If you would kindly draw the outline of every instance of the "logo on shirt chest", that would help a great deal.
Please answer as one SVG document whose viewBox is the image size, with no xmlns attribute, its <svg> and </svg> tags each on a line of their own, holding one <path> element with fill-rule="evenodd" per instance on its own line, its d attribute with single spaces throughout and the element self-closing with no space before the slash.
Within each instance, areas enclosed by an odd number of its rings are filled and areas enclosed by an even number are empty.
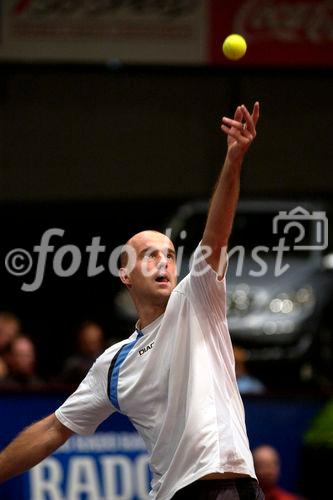
<svg viewBox="0 0 333 500">
<path fill-rule="evenodd" d="M 148 351 L 152 349 L 154 342 L 154 341 L 150 343 L 150 344 L 139 350 L 139 354 L 140 356 L 147 352 Z"/>
</svg>

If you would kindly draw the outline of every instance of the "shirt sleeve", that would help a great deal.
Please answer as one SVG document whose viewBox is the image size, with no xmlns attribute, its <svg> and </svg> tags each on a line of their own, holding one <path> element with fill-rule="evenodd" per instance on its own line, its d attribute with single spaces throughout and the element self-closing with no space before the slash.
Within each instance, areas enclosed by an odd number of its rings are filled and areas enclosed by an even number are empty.
<svg viewBox="0 0 333 500">
<path fill-rule="evenodd" d="M 117 411 L 111 403 L 107 395 L 107 382 L 108 364 L 102 355 L 94 364 L 75 392 L 56 410 L 55 414 L 59 421 L 74 432 L 78 434 L 85 435 L 91 434 L 95 431 L 99 424 L 112 414 Z"/>
<path fill-rule="evenodd" d="M 217 273 L 208 263 L 206 259 L 207 253 L 204 248 L 200 243 L 194 253 L 192 258 L 191 267 L 188 279 L 189 292 L 192 304 L 199 310 L 201 310 L 214 316 L 214 319 L 226 319 L 226 276 L 228 261 L 227 256 L 227 252 L 221 253 L 220 268 L 222 273 Z"/>
</svg>

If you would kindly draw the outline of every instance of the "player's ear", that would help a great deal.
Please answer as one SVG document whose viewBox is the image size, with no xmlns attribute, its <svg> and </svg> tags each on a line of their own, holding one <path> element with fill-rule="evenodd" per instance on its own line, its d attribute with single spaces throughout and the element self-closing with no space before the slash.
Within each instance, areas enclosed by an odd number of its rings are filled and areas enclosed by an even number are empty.
<svg viewBox="0 0 333 500">
<path fill-rule="evenodd" d="M 121 267 L 119 270 L 119 276 L 123 284 L 124 284 L 128 287 L 132 286 L 131 285 L 131 281 L 130 276 L 127 271 L 127 268 L 125 267 Z"/>
</svg>

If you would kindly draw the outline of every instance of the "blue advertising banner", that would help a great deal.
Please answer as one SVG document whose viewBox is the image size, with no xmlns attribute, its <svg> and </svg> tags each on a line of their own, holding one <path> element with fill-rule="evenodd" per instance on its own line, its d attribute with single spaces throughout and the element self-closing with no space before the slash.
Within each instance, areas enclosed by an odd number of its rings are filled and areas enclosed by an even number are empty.
<svg viewBox="0 0 333 500">
<path fill-rule="evenodd" d="M 97 500 L 113 499 L 117 500 L 140 499 L 148 499 L 150 477 L 148 463 L 148 458 L 144 444 L 136 432 L 111 432 L 99 432 L 91 436 L 74 436 L 55 453 L 25 475 L 24 488 L 24 498 L 28 499 L 45 500 L 50 498 L 55 500 L 76 499 L 87 498 Z"/>
<path fill-rule="evenodd" d="M 148 457 L 144 443 L 128 419 L 118 413 L 103 422 L 94 435 L 86 436 L 73 435 L 62 447 L 30 471 L 0 486 L 0 500 L 8 500 L 143 500 L 148 499 L 150 487 L 150 473 L 148 465 Z M 43 394 L 0 394 L 0 425 L 2 430 L 0 438 L 0 449 L 7 445 L 10 440 L 25 427 L 53 412 L 66 399 L 67 394 L 51 395 Z"/>
</svg>

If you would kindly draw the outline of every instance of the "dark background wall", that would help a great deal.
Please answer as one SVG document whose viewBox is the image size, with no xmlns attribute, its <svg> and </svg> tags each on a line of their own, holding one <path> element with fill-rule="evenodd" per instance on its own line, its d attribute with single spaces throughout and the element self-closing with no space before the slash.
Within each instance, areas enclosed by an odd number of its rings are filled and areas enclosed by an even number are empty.
<svg viewBox="0 0 333 500">
<path fill-rule="evenodd" d="M 72 200 L 157 197 L 161 198 L 207 196 L 215 179 L 225 152 L 225 141 L 219 129 L 221 115 L 232 113 L 236 104 L 243 102 L 250 106 L 256 98 L 261 102 L 262 112 L 258 137 L 243 173 L 243 194 L 320 194 L 333 192 L 333 180 L 330 161 L 333 148 L 331 90 L 333 86 L 333 72 L 328 70 L 281 70 L 180 68 L 28 66 L 2 65 L 1 77 L 0 140 L 1 147 L 0 200 Z"/>
</svg>

